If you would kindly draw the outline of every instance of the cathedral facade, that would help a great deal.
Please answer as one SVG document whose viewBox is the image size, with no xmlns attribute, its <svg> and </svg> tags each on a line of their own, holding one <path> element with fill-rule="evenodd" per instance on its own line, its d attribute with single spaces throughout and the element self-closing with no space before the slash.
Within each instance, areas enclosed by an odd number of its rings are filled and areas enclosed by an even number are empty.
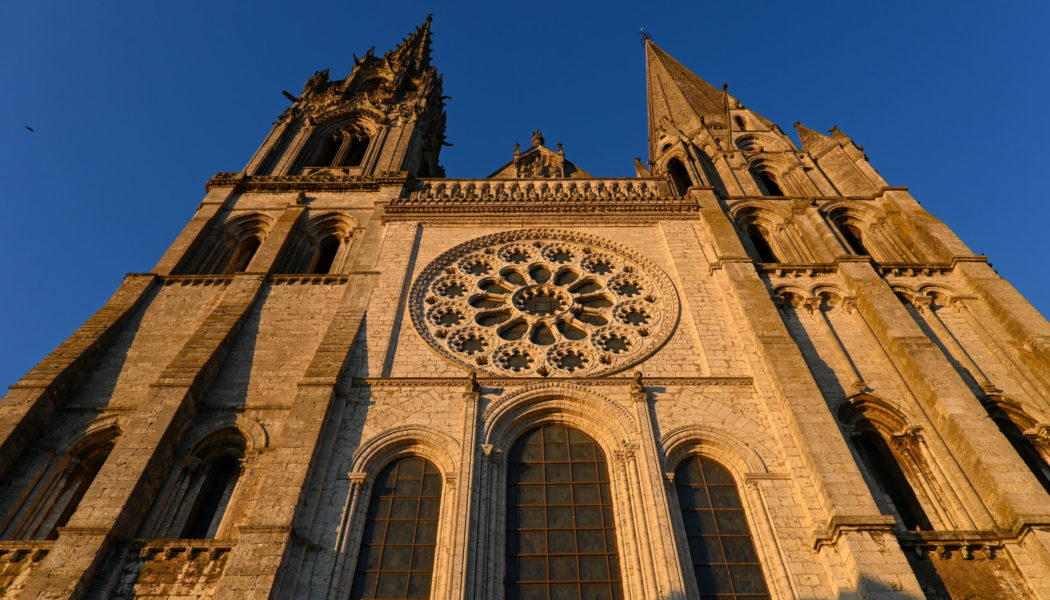
<svg viewBox="0 0 1050 600">
<path fill-rule="evenodd" d="M 151 272 L 129 274 L 105 306 L 10 389 L 0 404 L 0 596 L 14 598 L 158 598 L 793 599 L 1050 598 L 1050 323 L 902 187 L 889 186 L 842 130 L 823 134 L 796 123 L 800 148 L 776 125 L 701 79 L 646 38 L 649 155 L 632 178 L 595 178 L 537 132 L 486 179 L 448 179 L 439 163 L 445 128 L 441 77 L 431 62 L 430 18 L 392 51 L 362 56 L 343 80 L 314 73 L 242 171 L 215 174 L 196 213 Z"/>
</svg>

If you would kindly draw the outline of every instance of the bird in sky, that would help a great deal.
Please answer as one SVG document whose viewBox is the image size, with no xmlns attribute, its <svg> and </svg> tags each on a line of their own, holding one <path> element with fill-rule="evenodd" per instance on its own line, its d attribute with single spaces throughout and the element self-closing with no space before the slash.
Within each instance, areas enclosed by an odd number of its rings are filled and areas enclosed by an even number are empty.
<svg viewBox="0 0 1050 600">
<path fill-rule="evenodd" d="M 27 125 L 25 125 L 25 128 L 31 132 L 34 132 L 35 130 Z"/>
</svg>

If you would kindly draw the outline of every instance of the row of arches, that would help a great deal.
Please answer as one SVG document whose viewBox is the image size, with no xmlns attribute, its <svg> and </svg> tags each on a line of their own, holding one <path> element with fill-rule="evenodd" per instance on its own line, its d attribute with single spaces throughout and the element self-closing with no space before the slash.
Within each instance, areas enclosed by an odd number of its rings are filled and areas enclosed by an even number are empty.
<svg viewBox="0 0 1050 600">
<path fill-rule="evenodd" d="M 215 432 L 184 452 L 181 462 L 155 501 L 149 516 L 142 526 L 139 537 L 153 539 L 212 539 L 224 533 L 223 522 L 241 474 L 246 445 L 244 436 L 234 428 L 225 428 Z M 9 473 L 7 488 L 17 482 L 28 482 L 26 488 L 17 494 L 7 494 L 0 530 L 0 540 L 54 540 L 72 517 L 110 455 L 121 435 L 120 428 L 112 424 L 90 433 L 36 468 L 34 473 Z"/>
<path fill-rule="evenodd" d="M 713 164 L 705 153 L 699 153 L 700 171 L 691 173 L 682 158 L 675 156 L 666 161 L 664 169 L 671 183 L 673 191 L 679 196 L 683 196 L 687 193 L 689 188 L 695 185 L 706 185 L 714 187 L 724 192 L 725 187 Z M 765 196 L 781 197 L 786 195 L 785 190 L 784 178 L 776 173 L 774 168 L 762 161 L 758 161 L 747 170 L 760 193 Z M 667 145 L 664 150 L 670 150 L 671 145 Z"/>
<path fill-rule="evenodd" d="M 851 203 L 839 203 L 822 208 L 823 221 L 813 223 L 814 227 L 825 227 L 829 235 L 823 240 L 815 240 L 798 223 L 799 215 L 785 216 L 767 206 L 745 203 L 734 207 L 732 215 L 744 239 L 745 247 L 761 263 L 799 263 L 820 262 L 813 248 L 829 243 L 837 247 L 829 249 L 832 256 L 843 251 L 857 256 L 869 256 L 880 262 L 900 263 L 921 261 L 921 256 L 910 247 L 897 229 L 890 225 L 884 216 L 879 216 L 868 208 Z"/>
<path fill-rule="evenodd" d="M 349 127 L 323 137 L 317 141 L 311 157 L 303 161 L 303 167 L 329 167 L 357 167 L 361 165 L 371 143 L 371 137 L 366 131 L 359 127 Z"/>
<path fill-rule="evenodd" d="M 373 143 L 380 135 L 389 120 L 381 112 L 366 106 L 356 105 L 349 108 L 337 108 L 307 124 L 283 123 L 275 131 L 276 139 L 262 150 L 263 155 L 257 156 L 258 164 L 254 169 L 249 168 L 252 175 L 291 174 L 312 173 L 318 169 L 347 167 L 364 169 L 373 164 L 379 151 L 378 144 Z M 363 93 L 372 92 L 381 86 L 382 79 L 368 81 L 358 92 Z"/>
<path fill-rule="evenodd" d="M 541 598 L 626 598 L 622 577 L 624 557 L 620 550 L 626 532 L 620 531 L 612 491 L 609 461 L 601 445 L 580 429 L 555 421 L 532 427 L 519 435 L 506 454 L 504 544 L 504 597 L 510 599 Z M 412 452 L 393 456 L 368 479 L 372 481 L 353 576 L 351 599 L 378 598 L 430 598 L 436 553 L 455 545 L 439 543 L 443 499 L 441 473 L 434 463 Z M 724 465 L 694 449 L 678 453 L 673 479 L 674 504 L 692 573 L 688 574 L 704 597 L 761 599 L 770 596 L 734 475 Z"/>
<path fill-rule="evenodd" d="M 356 224 L 350 217 L 337 213 L 326 213 L 314 217 L 301 224 L 289 238 L 276 261 L 276 272 L 291 274 L 327 274 L 341 272 L 349 255 Z M 253 260 L 273 226 L 274 220 L 266 215 L 255 213 L 231 218 L 210 234 L 179 270 L 182 274 L 226 275 L 249 271 Z"/>
</svg>

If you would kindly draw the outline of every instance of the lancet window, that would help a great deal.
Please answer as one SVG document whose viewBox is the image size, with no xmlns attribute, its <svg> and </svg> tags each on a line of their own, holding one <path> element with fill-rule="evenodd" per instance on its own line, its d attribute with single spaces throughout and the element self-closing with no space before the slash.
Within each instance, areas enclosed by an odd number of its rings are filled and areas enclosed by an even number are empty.
<svg viewBox="0 0 1050 600">
<path fill-rule="evenodd" d="M 48 467 L 35 482 L 26 499 L 2 522 L 3 539 L 38 540 L 50 540 L 58 538 L 59 528 L 66 526 L 102 467 L 115 444 L 116 432 L 110 432 L 78 443 L 62 463 Z"/>
<path fill-rule="evenodd" d="M 839 229 L 843 238 L 854 253 L 860 255 L 868 255 L 870 254 L 863 241 L 863 232 L 856 226 L 849 223 L 841 223 Z"/>
<path fill-rule="evenodd" d="M 340 241 L 335 235 L 330 235 L 323 238 L 319 244 L 312 262 L 312 266 L 310 272 L 314 274 L 328 274 L 330 271 L 341 245 Z"/>
<path fill-rule="evenodd" d="M 607 467 L 604 455 L 596 443 L 580 431 L 558 424 L 548 424 L 525 433 L 513 446 L 508 456 L 508 494 L 505 597 L 509 600 L 540 598 L 603 599 L 622 598 L 621 583 Z"/>
<path fill-rule="evenodd" d="M 986 408 L 990 417 L 1010 443 L 1032 473 L 1046 491 L 1050 494 L 1050 466 L 1045 459 L 1038 451 L 1029 438 L 1025 436 L 1020 426 L 1008 415 L 1006 410 L 994 403 L 988 401 Z M 1044 439 L 1034 436 L 1038 439 Z"/>
<path fill-rule="evenodd" d="M 674 482 L 689 545 L 689 553 L 702 599 L 749 600 L 769 599 L 769 595 L 735 481 L 727 469 L 716 462 L 704 457 L 693 455 L 681 461 L 675 471 Z"/>
<path fill-rule="evenodd" d="M 322 139 L 312 159 L 306 165 L 317 167 L 337 167 L 342 166 L 355 167 L 361 165 L 371 142 L 370 136 L 362 130 L 356 127 L 350 127 Z"/>
<path fill-rule="evenodd" d="M 761 262 L 769 263 L 780 262 L 768 241 L 768 233 L 762 228 L 755 224 L 751 224 L 746 227 L 746 232 L 756 251 Z"/>
<path fill-rule="evenodd" d="M 304 273 L 322 275 L 341 272 L 346 261 L 352 239 L 355 222 L 344 215 L 336 213 L 323 213 L 312 218 L 301 226 L 291 238 L 278 261 L 277 273 Z"/>
<path fill-rule="evenodd" d="M 214 538 L 222 534 L 224 517 L 227 513 L 240 476 L 245 444 L 244 439 L 237 433 L 221 433 L 211 438 L 196 450 L 181 472 L 167 506 L 160 509 L 164 511 L 156 530 L 150 534 L 160 538 L 203 539 Z"/>
<path fill-rule="evenodd" d="M 210 232 L 206 238 L 202 238 L 198 247 L 186 257 L 185 262 L 179 266 L 178 272 L 188 274 L 230 274 L 246 271 L 253 260 L 273 222 L 266 214 L 250 213 L 232 217 Z"/>
<path fill-rule="evenodd" d="M 223 271 L 224 274 L 243 272 L 247 269 L 251 261 L 261 244 L 261 240 L 255 236 L 251 236 L 240 243 L 232 255 Z"/>
<path fill-rule="evenodd" d="M 391 599 L 422 599 L 430 597 L 442 482 L 440 474 L 430 462 L 418 456 L 407 456 L 396 460 L 380 471 L 373 486 L 368 508 L 367 518 L 350 598 L 354 600 L 378 598 Z"/>
<path fill-rule="evenodd" d="M 772 196 L 783 196 L 784 193 L 779 185 L 771 174 L 766 171 L 760 171 L 756 174 L 756 178 L 764 191 L 765 195 Z"/>
<path fill-rule="evenodd" d="M 863 465 L 870 476 L 883 500 L 904 526 L 907 530 L 931 530 L 932 526 L 899 462 L 899 458 L 890 448 L 881 434 L 865 420 L 862 420 L 852 437 L 852 444 Z"/>
<path fill-rule="evenodd" d="M 678 158 L 671 158 L 667 164 L 667 172 L 678 196 L 685 195 L 690 187 L 694 184 L 686 168 Z"/>
</svg>

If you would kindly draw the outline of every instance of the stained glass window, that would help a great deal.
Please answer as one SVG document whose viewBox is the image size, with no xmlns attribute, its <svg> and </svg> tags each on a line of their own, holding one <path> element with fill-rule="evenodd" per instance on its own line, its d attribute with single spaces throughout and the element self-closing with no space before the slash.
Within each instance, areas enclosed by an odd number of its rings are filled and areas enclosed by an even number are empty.
<svg viewBox="0 0 1050 600">
<path fill-rule="evenodd" d="M 551 423 L 524 434 L 514 445 L 508 455 L 508 498 L 506 564 L 506 599 L 511 600 L 585 599 L 591 600 L 618 599 L 622 597 L 608 474 L 604 455 L 593 440 L 577 430 Z"/>
<path fill-rule="evenodd" d="M 702 600 L 768 600 L 769 596 L 734 479 L 724 467 L 704 457 L 690 456 L 681 462 L 675 472 L 674 480 L 688 540 L 690 554 Z"/>
<path fill-rule="evenodd" d="M 391 599 L 428 599 L 430 594 L 441 490 L 441 477 L 434 466 L 420 457 L 406 457 L 397 460 L 380 471 L 373 487 L 351 595 L 351 600 L 380 598 Z"/>
</svg>

